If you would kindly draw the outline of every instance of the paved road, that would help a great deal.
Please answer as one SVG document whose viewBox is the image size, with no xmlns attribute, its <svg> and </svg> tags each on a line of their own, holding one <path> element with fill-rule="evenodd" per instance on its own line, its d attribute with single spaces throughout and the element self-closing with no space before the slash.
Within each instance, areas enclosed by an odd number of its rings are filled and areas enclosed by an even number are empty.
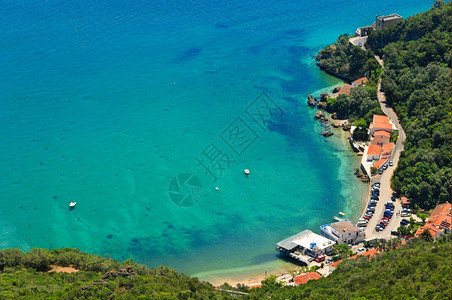
<svg viewBox="0 0 452 300">
<path fill-rule="evenodd" d="M 375 182 L 381 182 L 379 200 L 375 208 L 375 212 L 368 224 L 365 231 L 367 241 L 376 238 L 390 238 L 391 236 L 390 232 L 395 230 L 400 226 L 400 222 L 402 218 L 400 215 L 401 209 L 401 203 L 399 200 L 394 203 L 395 207 L 393 216 L 388 225 L 383 231 L 377 232 L 375 229 L 376 224 L 378 224 L 383 216 L 383 213 L 385 209 L 384 203 L 390 200 L 393 192 L 390 186 L 390 180 L 399 160 L 400 154 L 404 147 L 404 143 L 406 136 L 400 124 L 397 116 L 392 109 L 386 106 L 386 99 L 384 94 L 381 90 L 381 77 L 377 87 L 377 96 L 382 110 L 391 120 L 397 128 L 399 132 L 399 135 L 393 152 L 391 158 L 394 164 L 394 167 L 388 167 L 388 169 L 384 171 L 382 175 L 373 176 L 371 180 L 371 184 Z M 383 62 L 377 55 L 376 57 L 377 61 L 383 66 Z M 370 195 L 368 195 L 368 200 L 370 199 Z"/>
</svg>

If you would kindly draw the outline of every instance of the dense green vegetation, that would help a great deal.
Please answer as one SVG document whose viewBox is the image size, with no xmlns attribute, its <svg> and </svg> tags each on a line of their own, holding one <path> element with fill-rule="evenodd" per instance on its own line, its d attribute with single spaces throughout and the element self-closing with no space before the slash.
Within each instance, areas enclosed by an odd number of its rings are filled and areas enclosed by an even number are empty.
<svg viewBox="0 0 452 300">
<path fill-rule="evenodd" d="M 346 33 L 337 38 L 337 42 L 332 45 L 328 46 L 319 52 L 317 59 L 319 60 L 317 64 L 320 68 L 328 72 L 346 79 L 352 81 L 362 77 L 365 75 L 369 78 L 378 78 L 381 71 L 381 69 L 372 52 L 370 51 L 364 51 L 358 47 L 354 46 L 349 43 L 349 37 Z"/>
<path fill-rule="evenodd" d="M 385 65 L 384 72 L 382 76 L 382 88 L 386 94 L 387 102 L 396 112 L 407 135 L 405 150 L 401 155 L 398 166 L 392 179 L 392 188 L 399 194 L 403 194 L 410 198 L 415 206 L 428 209 L 451 199 L 451 72 L 451 3 L 447 4 L 437 0 L 430 11 L 414 16 L 385 30 L 372 32 L 369 37 L 366 45 L 384 57 Z"/>
<path fill-rule="evenodd" d="M 137 264 L 131 261 L 120 262 L 81 252 L 77 249 L 66 248 L 53 250 L 41 249 L 33 249 L 25 254 L 20 249 L 6 249 L 0 251 L 0 299 L 113 299 L 137 299 L 144 296 L 165 299 L 210 299 L 221 295 L 211 284 L 199 281 L 195 278 L 191 278 L 166 267 L 161 267 L 154 269 L 149 269 L 145 266 Z M 47 272 L 53 264 L 61 266 L 72 266 L 81 271 L 74 273 L 63 273 Z M 116 274 L 109 272 L 113 270 L 120 271 Z"/>
<path fill-rule="evenodd" d="M 370 263 L 366 257 L 347 260 L 338 265 L 338 269 L 329 276 L 318 280 L 310 281 L 304 285 L 296 287 L 275 288 L 271 285 L 265 286 L 260 289 L 252 290 L 251 294 L 255 300 L 270 297 L 274 299 L 400 299 L 450 299 L 451 291 L 451 258 L 450 235 L 443 237 L 433 244 L 420 239 L 409 240 L 407 245 L 372 258 Z"/>
<path fill-rule="evenodd" d="M 26 253 L 16 249 L 0 250 L 0 299 L 160 299 L 232 299 L 231 294 L 215 289 L 212 285 L 184 275 L 165 267 L 150 269 L 131 261 L 119 262 L 84 253 L 76 249 L 65 248 L 56 250 L 34 249 Z M 263 287 L 248 291 L 247 286 L 241 285 L 236 289 L 250 294 L 241 296 L 242 299 L 299 299 L 303 298 L 316 299 L 449 299 L 451 291 L 451 258 L 450 235 L 446 235 L 434 242 L 427 242 L 428 238 L 422 239 L 413 239 L 399 249 L 384 253 L 369 260 L 365 257 L 357 259 L 344 260 L 332 274 L 328 277 L 312 281 L 298 287 L 284 286 L 273 275 L 263 282 Z M 81 271 L 74 273 L 63 273 L 47 272 L 52 264 L 73 266 Z M 390 241 L 381 240 L 375 245 L 381 249 L 390 249 L 399 244 L 396 240 Z M 339 247 L 335 250 L 348 257 L 348 247 L 342 249 Z M 221 288 L 235 289 L 225 283 Z"/>
<path fill-rule="evenodd" d="M 339 118 L 344 119 L 356 120 L 361 118 L 366 121 L 365 127 L 367 128 L 371 121 L 372 123 L 373 114 L 382 114 L 382 111 L 376 98 L 372 97 L 371 92 L 368 85 L 351 89 L 351 95 L 342 94 L 335 98 L 327 98 L 327 106 L 326 110 L 330 112 L 335 112 Z"/>
<path fill-rule="evenodd" d="M 373 114 L 383 114 L 375 97 L 375 86 L 382 69 L 368 70 L 369 66 L 375 67 L 370 58 L 374 52 L 384 58 L 385 66 L 382 76 L 382 89 L 385 93 L 387 102 L 397 114 L 407 137 L 405 146 L 391 182 L 393 190 L 400 195 L 404 195 L 411 199 L 415 208 L 429 209 L 451 199 L 451 87 L 451 4 L 436 0 L 430 11 L 410 17 L 386 29 L 371 32 L 366 43 L 367 51 L 350 45 L 346 35 L 340 36 L 337 42 L 321 51 L 319 64 L 322 68 L 344 73 L 344 77 L 348 76 L 350 62 L 354 60 L 353 69 L 357 72 L 370 72 L 370 82 L 364 87 L 353 88 L 350 95 L 340 95 L 335 99 L 327 98 L 327 111 L 336 113 L 339 118 L 349 118 L 352 122 L 363 118 L 369 126 Z M 367 136 L 361 123 L 353 137 L 362 140 Z M 390 141 L 395 141 L 398 135 L 393 135 Z M 343 71 L 339 65 L 347 66 Z"/>
</svg>

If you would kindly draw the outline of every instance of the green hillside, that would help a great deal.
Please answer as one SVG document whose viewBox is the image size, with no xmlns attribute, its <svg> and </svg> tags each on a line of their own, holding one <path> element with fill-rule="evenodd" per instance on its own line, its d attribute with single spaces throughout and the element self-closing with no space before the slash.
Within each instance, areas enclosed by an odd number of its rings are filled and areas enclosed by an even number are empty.
<svg viewBox="0 0 452 300">
<path fill-rule="evenodd" d="M 451 90 L 451 4 L 436 0 L 430 11 L 412 17 L 385 30 L 372 32 L 369 37 L 367 45 L 384 58 L 385 67 L 382 79 L 382 89 L 385 93 L 388 105 L 392 107 L 399 117 L 407 136 L 405 150 L 401 155 L 398 166 L 392 179 L 392 187 L 397 193 L 405 195 L 411 199 L 414 204 L 421 208 L 430 209 L 441 203 L 451 200 L 451 101 L 452 97 Z"/>
<path fill-rule="evenodd" d="M 16 249 L 0 250 L 0 299 L 220 299 L 232 298 L 231 294 L 217 290 L 210 284 L 178 273 L 166 267 L 151 269 L 130 261 L 120 262 L 84 253 L 76 249 L 65 248 L 56 250 L 34 249 L 26 253 Z M 413 239 L 406 245 L 373 258 L 370 262 L 365 258 L 343 261 L 336 270 L 328 277 L 296 287 L 284 287 L 270 278 L 266 280 L 263 287 L 249 291 L 242 286 L 240 290 L 250 294 L 241 296 L 242 299 L 298 299 L 302 298 L 323 299 L 449 299 L 451 291 L 451 257 L 450 234 L 433 243 L 427 242 L 420 239 Z M 80 271 L 73 273 L 64 273 L 48 272 L 52 265 L 67 266 L 71 265 Z"/>
</svg>

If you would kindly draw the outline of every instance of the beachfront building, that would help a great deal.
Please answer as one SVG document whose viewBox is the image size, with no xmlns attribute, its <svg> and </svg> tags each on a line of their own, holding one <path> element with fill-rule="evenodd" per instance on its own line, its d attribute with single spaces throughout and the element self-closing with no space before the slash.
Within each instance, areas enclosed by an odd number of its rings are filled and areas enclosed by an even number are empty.
<svg viewBox="0 0 452 300">
<path fill-rule="evenodd" d="M 389 158 L 392 154 L 392 153 L 394 146 L 394 142 L 389 142 L 391 143 L 387 143 L 383 144 L 381 148 L 382 148 L 381 153 L 381 158 Z"/>
<path fill-rule="evenodd" d="M 368 81 L 366 77 L 361 77 L 363 78 L 360 78 L 352 82 L 352 87 L 357 87 L 363 85 L 365 85 Z"/>
<path fill-rule="evenodd" d="M 394 142 L 390 142 L 393 131 L 396 127 L 393 125 L 388 116 L 374 115 L 373 117 L 373 121 L 369 126 L 371 138 L 370 139 L 370 143 L 364 156 L 362 161 L 362 165 L 369 175 L 370 167 L 374 167 L 380 170 L 386 162 L 390 159 L 395 146 Z"/>
<path fill-rule="evenodd" d="M 377 145 L 369 145 L 368 149 L 367 150 L 367 160 L 370 161 L 376 161 L 380 159 L 381 151 L 381 146 Z"/>
<path fill-rule="evenodd" d="M 415 237 L 419 237 L 423 233 L 425 229 L 428 229 L 433 239 L 435 240 L 442 235 L 447 234 L 451 232 L 451 205 L 448 201 L 447 203 L 440 204 L 435 208 L 431 215 L 428 219 L 425 225 L 421 226 L 415 233 Z"/>
<path fill-rule="evenodd" d="M 374 132 L 373 138 L 371 142 L 372 144 L 377 145 L 383 146 L 384 144 L 389 143 L 391 134 L 390 132 L 382 130 L 379 130 Z"/>
<path fill-rule="evenodd" d="M 316 257 L 323 254 L 330 254 L 333 249 L 334 242 L 331 240 L 317 234 L 316 234 L 309 230 L 305 230 L 277 243 L 276 246 L 276 250 L 282 254 L 302 262 L 308 264 L 310 260 L 309 257 Z"/>
<path fill-rule="evenodd" d="M 388 116 L 376 115 L 373 116 L 373 121 L 370 125 L 369 128 L 371 132 L 372 137 L 374 137 L 375 132 L 381 131 L 385 131 L 391 134 L 393 131 L 394 127 Z M 372 139 L 371 142 L 372 144 Z"/>
<path fill-rule="evenodd" d="M 321 235 L 336 242 L 337 244 L 341 244 L 345 243 L 350 244 L 356 244 L 364 241 L 365 237 L 365 233 L 363 229 L 361 229 L 348 220 L 344 220 L 346 221 L 341 221 L 325 225 L 321 225 L 320 228 Z"/>
<path fill-rule="evenodd" d="M 337 94 L 339 95 L 342 94 L 350 95 L 352 86 L 348 84 L 344 84 L 341 88 Z"/>
<path fill-rule="evenodd" d="M 381 30 L 395 24 L 400 21 L 403 20 L 403 17 L 395 13 L 390 15 L 384 16 L 376 16 L 375 26 L 375 30 Z"/>
</svg>

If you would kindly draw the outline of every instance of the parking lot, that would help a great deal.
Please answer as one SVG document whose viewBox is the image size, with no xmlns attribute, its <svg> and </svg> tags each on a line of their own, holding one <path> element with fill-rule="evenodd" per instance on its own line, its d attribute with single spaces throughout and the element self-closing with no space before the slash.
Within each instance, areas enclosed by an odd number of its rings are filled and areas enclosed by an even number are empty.
<svg viewBox="0 0 452 300">
<path fill-rule="evenodd" d="M 395 163 L 394 161 L 393 166 L 389 166 L 380 174 L 373 176 L 370 187 L 368 198 L 367 207 L 370 206 L 373 211 L 372 217 L 369 218 L 367 225 L 365 228 L 366 240 L 370 240 L 376 238 L 391 238 L 391 231 L 397 231 L 397 229 L 400 225 L 402 208 L 400 200 L 393 198 L 393 192 L 390 186 L 390 179 L 392 175 Z M 387 221 L 386 226 L 382 226 L 377 230 L 377 224 L 380 224 L 385 216 Z M 361 217 L 364 218 L 365 214 Z"/>
</svg>

